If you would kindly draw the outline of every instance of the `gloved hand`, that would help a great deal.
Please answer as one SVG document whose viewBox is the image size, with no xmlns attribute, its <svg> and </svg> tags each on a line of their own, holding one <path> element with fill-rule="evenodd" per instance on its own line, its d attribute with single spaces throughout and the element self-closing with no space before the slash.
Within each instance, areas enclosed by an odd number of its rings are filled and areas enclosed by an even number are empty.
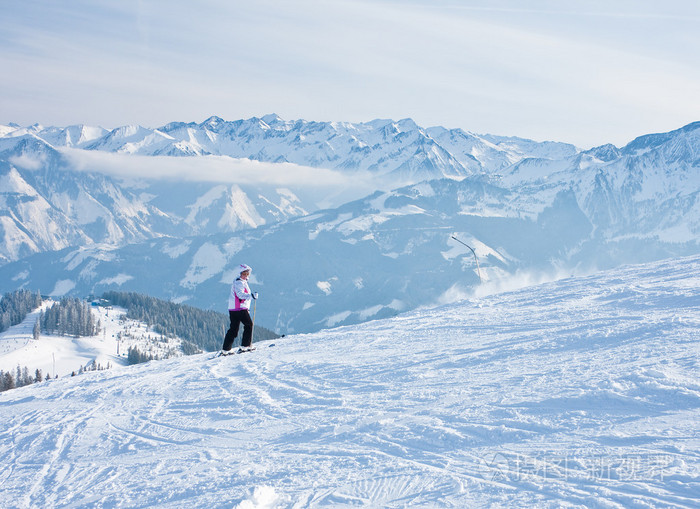
<svg viewBox="0 0 700 509">
<path fill-rule="evenodd" d="M 252 294 L 252 298 L 257 300 L 258 296 L 258 292 L 253 292 Z"/>
</svg>

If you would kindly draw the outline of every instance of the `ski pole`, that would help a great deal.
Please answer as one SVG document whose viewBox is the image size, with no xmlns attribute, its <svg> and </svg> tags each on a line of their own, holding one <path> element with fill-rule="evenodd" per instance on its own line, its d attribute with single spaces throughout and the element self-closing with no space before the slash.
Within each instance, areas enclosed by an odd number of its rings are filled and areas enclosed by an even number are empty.
<svg viewBox="0 0 700 509">
<path fill-rule="evenodd" d="M 251 330 L 251 346 L 254 342 L 253 336 L 254 330 L 255 318 L 257 303 L 257 299 L 258 298 L 254 299 L 254 310 L 252 323 Z"/>
<path fill-rule="evenodd" d="M 469 248 L 472 252 L 474 256 L 476 263 L 477 267 L 477 271 L 480 282 L 480 284 L 482 283 L 482 279 L 480 273 L 480 269 L 478 259 L 476 255 L 475 250 L 471 247 L 457 238 L 456 236 L 452 235 L 451 238 L 465 246 Z"/>
</svg>

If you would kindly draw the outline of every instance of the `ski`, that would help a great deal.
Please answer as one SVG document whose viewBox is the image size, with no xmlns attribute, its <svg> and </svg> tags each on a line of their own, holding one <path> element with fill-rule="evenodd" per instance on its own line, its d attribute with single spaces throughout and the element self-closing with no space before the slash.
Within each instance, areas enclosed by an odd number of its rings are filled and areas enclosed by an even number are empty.
<svg viewBox="0 0 700 509">
<path fill-rule="evenodd" d="M 211 359 L 215 359 L 221 357 L 235 355 L 255 351 L 258 347 L 249 347 L 245 348 L 240 346 L 237 350 L 231 350 L 227 352 L 220 351 L 215 354 Z M 271 347 L 275 346 L 275 342 L 270 344 L 266 345 L 267 347 Z"/>
<path fill-rule="evenodd" d="M 215 359 L 221 357 L 229 356 L 234 355 L 241 353 L 240 349 L 238 350 L 232 350 L 227 352 L 221 351 L 217 352 L 211 359 Z"/>
</svg>

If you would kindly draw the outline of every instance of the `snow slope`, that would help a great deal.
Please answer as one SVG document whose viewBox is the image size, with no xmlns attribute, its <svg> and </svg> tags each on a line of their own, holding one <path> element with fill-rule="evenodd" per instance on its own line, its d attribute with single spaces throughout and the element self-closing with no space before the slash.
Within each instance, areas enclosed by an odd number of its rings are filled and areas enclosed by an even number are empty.
<svg viewBox="0 0 700 509">
<path fill-rule="evenodd" d="M 621 269 L 473 299 L 438 308 L 418 310 L 389 319 L 277 340 L 274 349 L 262 345 L 251 354 L 215 359 L 206 354 L 51 381 L 0 394 L 0 497 L 5 507 L 180 507 L 184 508 L 277 507 L 696 507 L 700 498 L 700 295 L 700 256 Z"/>
</svg>

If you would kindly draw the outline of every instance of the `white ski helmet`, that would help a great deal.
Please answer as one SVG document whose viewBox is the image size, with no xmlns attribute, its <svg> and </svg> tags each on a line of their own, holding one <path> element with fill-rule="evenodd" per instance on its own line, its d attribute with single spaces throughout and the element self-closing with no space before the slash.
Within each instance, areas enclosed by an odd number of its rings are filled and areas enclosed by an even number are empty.
<svg viewBox="0 0 700 509">
<path fill-rule="evenodd" d="M 239 274 L 240 274 L 247 271 L 250 272 L 252 272 L 252 270 L 250 266 L 245 264 L 241 264 L 239 267 Z"/>
</svg>

